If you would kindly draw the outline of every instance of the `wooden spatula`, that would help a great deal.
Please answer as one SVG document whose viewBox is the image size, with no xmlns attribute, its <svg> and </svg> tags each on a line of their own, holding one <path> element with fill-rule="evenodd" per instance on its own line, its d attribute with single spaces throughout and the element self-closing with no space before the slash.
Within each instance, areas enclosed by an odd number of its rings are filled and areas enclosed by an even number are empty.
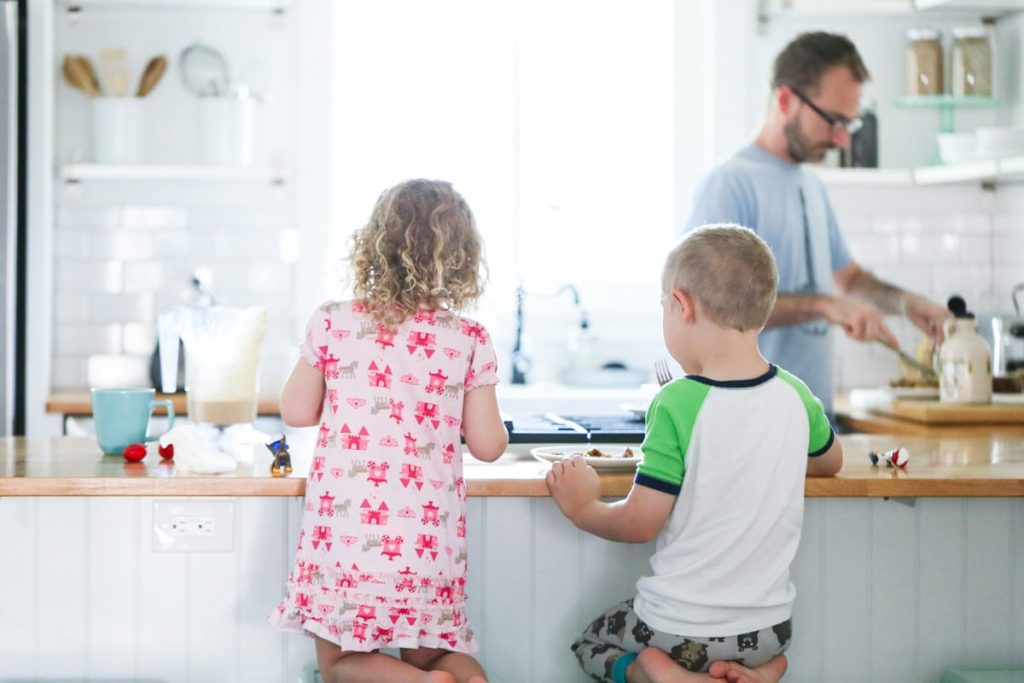
<svg viewBox="0 0 1024 683">
<path fill-rule="evenodd" d="M 140 79 L 139 85 L 136 94 L 137 97 L 143 97 L 147 95 L 156 87 L 167 67 L 167 60 L 165 56 L 161 55 L 151 58 L 148 62 Z"/>
<path fill-rule="evenodd" d="M 123 48 L 108 48 L 100 51 L 100 68 L 107 86 L 108 93 L 115 97 L 124 97 L 128 95 L 130 89 L 126 53 Z"/>
</svg>

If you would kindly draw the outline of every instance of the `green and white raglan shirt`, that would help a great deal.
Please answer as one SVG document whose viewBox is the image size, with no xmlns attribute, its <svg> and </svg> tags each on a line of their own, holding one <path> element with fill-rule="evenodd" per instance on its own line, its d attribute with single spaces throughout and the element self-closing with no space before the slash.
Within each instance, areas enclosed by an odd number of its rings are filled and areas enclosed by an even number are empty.
<svg viewBox="0 0 1024 683">
<path fill-rule="evenodd" d="M 682 636 L 725 637 L 766 628 L 790 618 L 795 591 L 788 574 L 799 543 L 803 511 L 806 458 L 826 453 L 835 436 L 821 403 L 800 379 L 772 365 L 767 373 L 755 379 L 719 382 L 693 374 L 665 385 L 648 408 L 647 431 L 635 483 L 679 496 L 669 520 L 660 533 L 651 562 L 653 575 L 639 579 L 634 608 L 640 618 L 657 630 Z"/>
</svg>

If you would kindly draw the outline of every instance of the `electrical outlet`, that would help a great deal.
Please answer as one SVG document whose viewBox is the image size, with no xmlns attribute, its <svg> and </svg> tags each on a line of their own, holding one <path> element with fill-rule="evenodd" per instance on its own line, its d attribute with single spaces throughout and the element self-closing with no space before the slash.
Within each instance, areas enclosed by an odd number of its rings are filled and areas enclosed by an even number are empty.
<svg viewBox="0 0 1024 683">
<path fill-rule="evenodd" d="M 234 524 L 234 501 L 189 500 L 175 501 L 160 500 L 153 503 L 153 550 L 161 552 L 230 552 L 233 548 Z"/>
</svg>

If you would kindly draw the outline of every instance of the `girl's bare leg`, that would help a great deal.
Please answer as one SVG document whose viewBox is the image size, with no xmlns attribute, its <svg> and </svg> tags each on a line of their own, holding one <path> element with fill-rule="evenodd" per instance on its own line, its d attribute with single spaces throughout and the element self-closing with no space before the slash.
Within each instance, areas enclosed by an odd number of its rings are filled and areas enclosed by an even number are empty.
<svg viewBox="0 0 1024 683">
<path fill-rule="evenodd" d="M 418 648 L 416 649 L 402 649 L 401 656 L 404 661 L 426 671 L 442 671 L 452 674 L 456 683 L 486 683 L 486 673 L 480 664 L 470 655 L 434 648 Z"/>
<path fill-rule="evenodd" d="M 343 652 L 338 645 L 317 637 L 316 642 L 317 659 L 320 673 L 325 683 L 378 683 L 383 680 L 392 683 L 456 683 L 455 678 L 449 673 L 442 671 L 425 671 L 405 661 L 377 652 Z"/>
</svg>

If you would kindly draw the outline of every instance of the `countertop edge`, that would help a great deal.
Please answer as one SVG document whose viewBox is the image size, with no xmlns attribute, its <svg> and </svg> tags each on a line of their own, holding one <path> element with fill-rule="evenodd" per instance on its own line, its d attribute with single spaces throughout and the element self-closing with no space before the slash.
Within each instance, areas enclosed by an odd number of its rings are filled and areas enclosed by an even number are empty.
<svg viewBox="0 0 1024 683">
<path fill-rule="evenodd" d="M 206 477 L 156 478 L 37 477 L 33 478 L 0 478 L 0 497 L 58 497 L 62 496 L 115 497 L 301 497 L 305 494 L 305 479 L 229 478 Z M 1024 479 L 905 479 L 877 480 L 839 478 L 808 478 L 805 483 L 805 498 L 851 498 L 1024 497 Z M 551 497 L 543 480 L 512 480 L 490 479 L 467 482 L 468 497 Z M 632 475 L 602 475 L 602 495 L 606 497 L 623 497 L 629 493 Z"/>
</svg>

